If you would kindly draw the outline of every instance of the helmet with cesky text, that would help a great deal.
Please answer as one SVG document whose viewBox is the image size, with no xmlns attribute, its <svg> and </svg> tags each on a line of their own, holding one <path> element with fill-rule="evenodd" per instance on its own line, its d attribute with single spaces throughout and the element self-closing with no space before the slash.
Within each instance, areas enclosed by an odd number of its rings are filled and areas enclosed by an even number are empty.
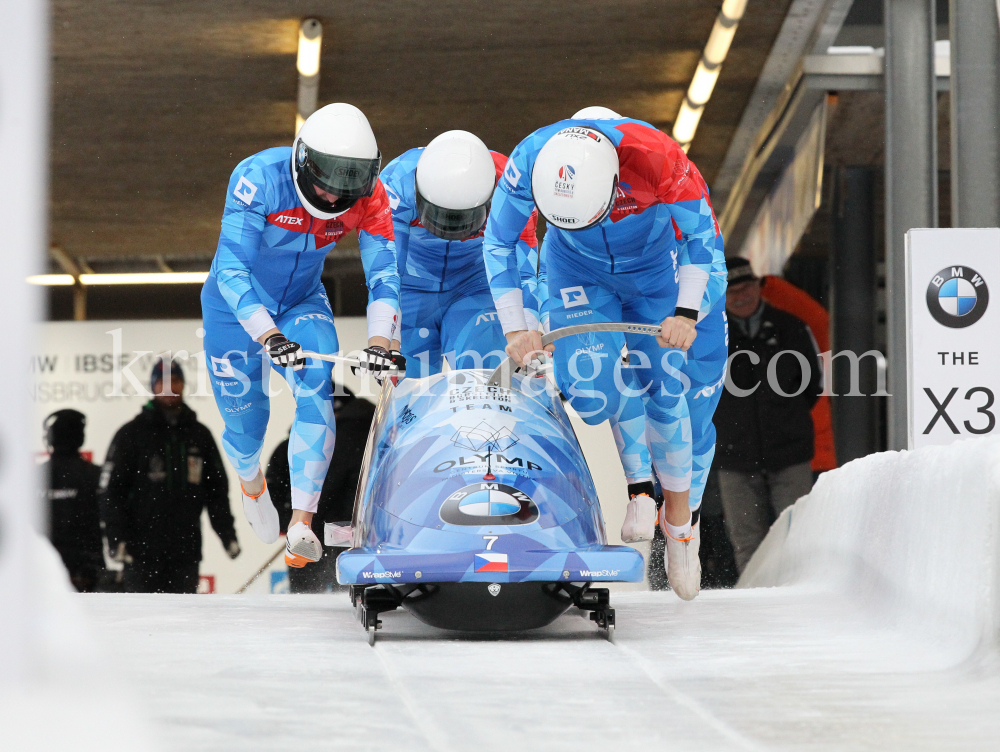
<svg viewBox="0 0 1000 752">
<path fill-rule="evenodd" d="M 571 126 L 558 131 L 546 142 L 537 155 L 531 175 L 531 186 L 535 205 L 548 223 L 560 229 L 572 231 L 587 229 L 600 223 L 609 215 L 613 207 L 619 178 L 619 162 L 616 149 L 609 139 L 601 132 L 589 127 Z"/>
<path fill-rule="evenodd" d="M 496 185 L 496 167 L 489 150 L 479 138 L 467 131 L 455 130 L 441 134 L 431 141 L 421 154 L 415 172 L 415 188 L 417 213 L 422 226 L 437 237 L 447 240 L 464 240 L 475 236 L 484 228 L 489 212 L 491 198 Z"/>
<path fill-rule="evenodd" d="M 331 219 L 347 211 L 359 200 L 372 194 L 377 183 L 381 164 L 381 156 L 371 127 L 366 117 L 358 108 L 346 103 L 334 103 L 317 110 L 303 124 L 293 144 L 291 169 L 297 195 L 309 214 L 319 219 Z"/>
</svg>

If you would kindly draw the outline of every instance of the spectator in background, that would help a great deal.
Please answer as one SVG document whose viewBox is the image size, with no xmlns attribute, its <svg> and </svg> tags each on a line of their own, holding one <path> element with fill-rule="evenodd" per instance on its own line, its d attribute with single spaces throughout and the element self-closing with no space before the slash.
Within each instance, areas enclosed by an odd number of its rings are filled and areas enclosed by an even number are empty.
<svg viewBox="0 0 1000 752">
<path fill-rule="evenodd" d="M 352 519 L 355 497 L 368 436 L 376 408 L 370 401 L 356 397 L 345 387 L 334 383 L 334 415 L 336 423 L 337 440 L 330 466 L 323 485 L 317 511 L 311 524 L 314 533 L 324 544 L 324 555 L 318 563 L 302 568 L 289 567 L 289 586 L 292 593 L 311 593 L 326 592 L 337 587 L 335 566 L 337 558 L 344 548 L 325 548 L 324 528 L 325 522 L 346 522 Z M 275 448 L 267 465 L 266 482 L 279 515 L 282 533 L 286 531 L 292 514 L 288 450 L 289 442 L 287 438 Z"/>
<path fill-rule="evenodd" d="M 800 319 L 806 323 L 815 339 L 819 353 L 829 352 L 830 348 L 829 315 L 825 308 L 806 292 L 779 276 L 765 275 L 761 280 L 761 295 L 765 302 Z M 811 465 L 814 475 L 837 467 L 836 454 L 829 396 L 821 395 L 812 409 L 811 415 L 813 420 L 815 449 Z"/>
<path fill-rule="evenodd" d="M 760 282 L 744 258 L 727 259 L 728 274 L 727 311 L 729 322 L 729 363 L 727 383 L 714 418 L 717 434 L 717 451 L 715 459 L 728 534 L 733 546 L 738 569 L 741 573 L 777 515 L 811 489 L 813 477 L 810 465 L 814 452 L 813 425 L 810 412 L 817 399 L 822 383 L 821 366 L 812 336 L 805 322 L 762 301 Z"/>
<path fill-rule="evenodd" d="M 110 549 L 117 560 L 125 562 L 125 590 L 131 592 L 196 593 L 202 552 L 201 513 L 207 507 L 211 524 L 232 559 L 240 554 L 228 497 L 228 479 L 216 444 L 208 428 L 196 420 L 196 415 L 183 401 L 184 376 L 179 364 L 159 359 L 151 374 L 152 400 L 145 405 L 138 416 L 118 430 L 111 444 L 101 475 L 101 510 Z"/>
<path fill-rule="evenodd" d="M 71 409 L 63 409 L 52 414 L 45 419 L 46 442 L 50 453 L 49 459 L 41 468 L 49 510 L 48 536 L 62 559 L 74 587 L 80 592 L 94 592 L 105 568 L 102 547 L 101 521 L 97 497 L 100 469 L 80 456 L 79 450 L 84 442 L 86 419 L 82 413 Z"/>
</svg>

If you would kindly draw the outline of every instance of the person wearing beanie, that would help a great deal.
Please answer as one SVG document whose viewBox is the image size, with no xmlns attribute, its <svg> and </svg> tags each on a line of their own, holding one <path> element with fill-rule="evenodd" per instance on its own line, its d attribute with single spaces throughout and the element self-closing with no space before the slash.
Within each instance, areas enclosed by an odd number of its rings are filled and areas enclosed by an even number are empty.
<svg viewBox="0 0 1000 752">
<path fill-rule="evenodd" d="M 97 496 L 100 469 L 80 455 L 80 447 L 84 444 L 86 417 L 74 409 L 63 409 L 49 415 L 44 421 L 45 441 L 49 451 L 49 459 L 40 467 L 45 484 L 42 496 L 48 507 L 48 536 L 62 559 L 74 587 L 81 592 L 93 592 L 97 589 L 104 567 L 100 518 Z"/>
<path fill-rule="evenodd" d="M 152 371 L 150 385 L 153 396 L 137 417 L 118 430 L 110 446 L 101 472 L 100 493 L 101 512 L 110 551 L 114 558 L 125 563 L 124 582 L 126 592 L 196 593 L 202 552 L 201 511 L 207 508 L 211 524 L 232 559 L 240 553 L 228 496 L 228 480 L 217 445 L 210 431 L 183 401 L 184 375 L 180 365 L 165 358 L 158 359 Z"/>
</svg>

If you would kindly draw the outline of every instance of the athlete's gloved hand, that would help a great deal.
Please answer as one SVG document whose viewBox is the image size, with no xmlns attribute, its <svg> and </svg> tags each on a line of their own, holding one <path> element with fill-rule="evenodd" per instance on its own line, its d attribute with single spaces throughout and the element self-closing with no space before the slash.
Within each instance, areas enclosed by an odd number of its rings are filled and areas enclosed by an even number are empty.
<svg viewBox="0 0 1000 752">
<path fill-rule="evenodd" d="M 389 353 L 391 357 L 393 366 L 401 372 L 406 370 L 406 360 L 400 351 L 394 349 L 390 349 Z"/>
<path fill-rule="evenodd" d="M 658 344 L 665 348 L 678 348 L 685 351 L 693 344 L 697 334 L 695 327 L 697 322 L 691 318 L 681 315 L 675 315 L 664 320 L 661 325 L 661 334 L 656 337 Z"/>
<path fill-rule="evenodd" d="M 241 554 L 241 549 L 237 541 L 233 539 L 232 543 L 231 541 L 226 548 L 226 550 L 231 559 L 235 559 Z"/>
<path fill-rule="evenodd" d="M 274 364 L 281 367 L 290 367 L 296 370 L 303 368 L 306 362 L 299 344 L 288 340 L 284 335 L 279 333 L 272 335 L 265 340 L 264 345 L 266 351 Z"/>
<path fill-rule="evenodd" d="M 393 368 L 393 356 L 386 348 L 377 345 L 366 348 L 359 354 L 359 367 L 352 367 L 352 372 L 356 375 L 360 375 L 364 372 L 371 373 L 380 386 L 382 383 L 385 372 Z"/>
</svg>

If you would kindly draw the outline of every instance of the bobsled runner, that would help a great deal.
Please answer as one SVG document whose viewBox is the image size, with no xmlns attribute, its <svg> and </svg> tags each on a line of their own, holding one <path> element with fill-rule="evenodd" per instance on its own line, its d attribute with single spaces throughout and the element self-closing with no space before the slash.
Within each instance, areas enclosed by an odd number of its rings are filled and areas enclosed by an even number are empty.
<svg viewBox="0 0 1000 752">
<path fill-rule="evenodd" d="M 610 636 L 616 623 L 605 582 L 640 582 L 644 571 L 643 555 L 630 547 L 608 545 L 595 486 L 569 418 L 551 381 L 534 373 L 517 373 L 508 359 L 496 370 L 458 370 L 423 378 L 384 379 L 365 454 L 350 528 L 328 526 L 327 536 L 350 536 L 350 547 L 337 561 L 338 582 L 347 586 L 372 645 L 381 623 L 378 614 L 402 607 L 424 623 L 445 629 L 475 632 L 508 632 L 544 627 L 573 607 L 587 611 L 600 629 Z M 600 324 L 560 329 L 545 337 L 546 341 L 597 329 L 652 334 L 660 328 L 626 324 Z"/>
</svg>

